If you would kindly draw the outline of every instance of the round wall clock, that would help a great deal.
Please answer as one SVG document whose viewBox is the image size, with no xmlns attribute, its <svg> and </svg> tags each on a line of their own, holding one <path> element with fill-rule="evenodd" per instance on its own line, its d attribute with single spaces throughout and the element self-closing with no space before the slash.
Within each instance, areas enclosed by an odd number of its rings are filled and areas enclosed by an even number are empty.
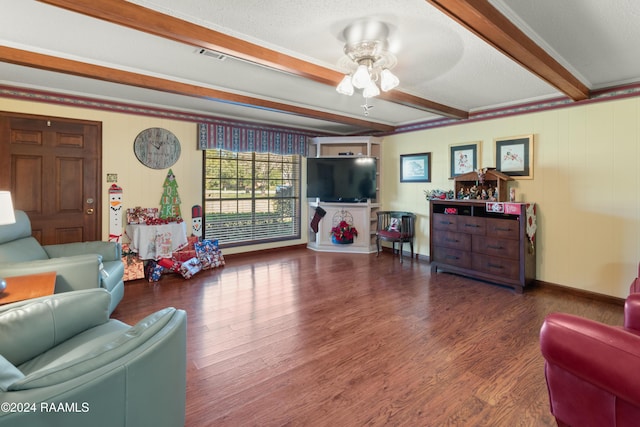
<svg viewBox="0 0 640 427">
<path fill-rule="evenodd" d="M 134 151 L 135 155 L 140 162 L 146 166 L 153 169 L 163 169 L 171 167 L 179 158 L 181 151 L 180 143 L 176 136 L 168 130 L 160 128 L 148 128 L 139 133 L 134 141 Z"/>
</svg>

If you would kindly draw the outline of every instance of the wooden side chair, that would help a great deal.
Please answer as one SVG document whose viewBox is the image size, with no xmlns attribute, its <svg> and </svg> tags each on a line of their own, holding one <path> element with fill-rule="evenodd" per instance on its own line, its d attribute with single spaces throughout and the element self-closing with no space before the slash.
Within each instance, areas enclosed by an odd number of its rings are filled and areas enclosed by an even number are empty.
<svg viewBox="0 0 640 427">
<path fill-rule="evenodd" d="M 378 211 L 377 215 L 376 240 L 377 256 L 379 255 L 381 247 L 380 240 L 392 242 L 392 250 L 395 255 L 395 244 L 399 242 L 399 249 L 400 261 L 403 262 L 403 247 L 404 243 L 410 243 L 411 257 L 413 260 L 414 252 L 413 246 L 415 231 L 415 225 L 416 215 L 410 212 L 394 211 Z"/>
</svg>

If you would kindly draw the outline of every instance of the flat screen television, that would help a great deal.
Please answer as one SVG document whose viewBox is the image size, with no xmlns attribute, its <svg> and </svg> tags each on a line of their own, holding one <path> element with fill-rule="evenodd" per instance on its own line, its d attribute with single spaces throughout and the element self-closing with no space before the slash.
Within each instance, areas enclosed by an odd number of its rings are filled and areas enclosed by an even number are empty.
<svg viewBox="0 0 640 427">
<path fill-rule="evenodd" d="M 365 202 L 369 199 L 376 199 L 377 176 L 376 158 L 370 157 L 363 157 L 346 156 L 342 157 L 311 157 L 307 159 L 307 198 L 318 198 L 322 201 L 331 202 Z"/>
</svg>

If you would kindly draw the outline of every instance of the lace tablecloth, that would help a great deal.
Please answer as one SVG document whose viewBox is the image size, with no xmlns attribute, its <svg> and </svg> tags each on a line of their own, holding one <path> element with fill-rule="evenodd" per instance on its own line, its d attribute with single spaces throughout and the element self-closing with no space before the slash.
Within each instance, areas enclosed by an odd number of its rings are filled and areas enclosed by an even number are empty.
<svg viewBox="0 0 640 427">
<path fill-rule="evenodd" d="M 125 235 L 130 241 L 130 250 L 137 253 L 139 258 L 144 260 L 151 259 L 157 260 L 163 258 L 171 258 L 173 252 L 179 250 L 187 245 L 186 227 L 185 222 L 173 223 L 159 225 L 131 224 L 126 226 Z"/>
</svg>

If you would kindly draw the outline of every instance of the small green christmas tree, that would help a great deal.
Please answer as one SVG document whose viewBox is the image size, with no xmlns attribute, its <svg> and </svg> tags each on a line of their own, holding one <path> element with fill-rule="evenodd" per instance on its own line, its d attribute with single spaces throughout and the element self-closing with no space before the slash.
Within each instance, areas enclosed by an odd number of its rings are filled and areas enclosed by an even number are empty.
<svg viewBox="0 0 640 427">
<path fill-rule="evenodd" d="M 163 185 L 163 194 L 160 201 L 160 209 L 159 218 L 177 218 L 181 217 L 180 208 L 180 198 L 177 189 L 178 185 L 172 170 L 170 169 Z"/>
</svg>

